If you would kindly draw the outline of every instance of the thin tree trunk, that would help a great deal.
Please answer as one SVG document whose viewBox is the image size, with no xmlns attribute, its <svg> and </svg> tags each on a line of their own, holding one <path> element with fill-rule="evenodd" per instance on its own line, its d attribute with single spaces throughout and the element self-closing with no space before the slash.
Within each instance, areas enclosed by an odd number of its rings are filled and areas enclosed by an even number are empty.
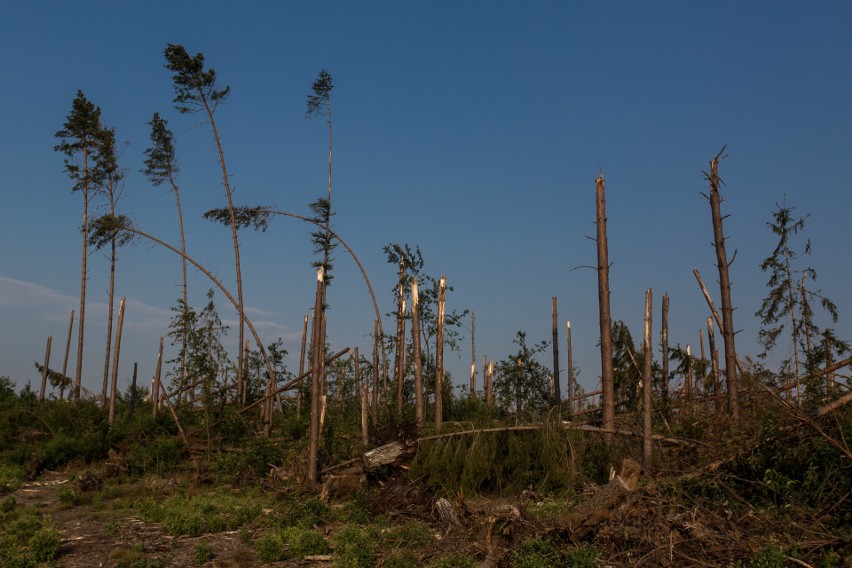
<svg viewBox="0 0 852 568">
<path fill-rule="evenodd" d="M 732 421 L 735 426 L 739 424 L 739 414 L 737 372 L 737 358 L 735 348 L 733 313 L 729 267 L 725 246 L 725 237 L 723 227 L 723 218 L 721 212 L 721 198 L 719 190 L 718 164 L 721 152 L 713 157 L 710 163 L 710 173 L 708 177 L 710 184 L 710 202 L 719 277 L 723 325 L 720 331 L 724 338 L 728 407 Z"/>
<path fill-rule="evenodd" d="M 703 329 L 699 327 L 699 337 L 700 355 L 702 364 L 702 378 L 701 376 L 702 381 L 706 381 L 706 365 L 704 365 L 706 358 L 704 341 L 703 334 Z"/>
<path fill-rule="evenodd" d="M 483 378 L 483 382 L 482 386 L 483 392 L 487 399 L 487 356 L 483 354 L 483 364 L 482 368 Z"/>
<path fill-rule="evenodd" d="M 109 413 L 109 424 L 111 428 L 114 421 L 116 399 L 118 371 L 120 355 L 121 342 L 125 305 L 126 300 L 123 296 L 120 301 L 119 310 L 116 333 L 114 358 L 112 368 L 112 380 Z"/>
<path fill-rule="evenodd" d="M 308 315 L 304 316 L 299 366 L 299 376 L 304 374 L 305 361 L 308 324 Z M 300 418 L 301 414 L 302 400 L 302 387 L 300 382 L 299 388 L 297 389 L 296 404 L 296 410 L 297 418 Z"/>
<path fill-rule="evenodd" d="M 799 357 L 796 311 L 796 305 L 793 287 L 793 277 L 790 264 L 789 254 L 785 254 L 785 268 L 787 276 L 787 280 L 788 296 L 790 304 L 790 309 L 792 341 L 792 345 L 794 360 L 794 381 L 796 392 L 796 400 L 801 405 L 800 378 L 800 364 Z M 788 401 L 791 394 L 791 390 L 787 389 Z"/>
<path fill-rule="evenodd" d="M 443 419 L 442 401 L 443 375 L 444 335 L 445 302 L 446 284 L 446 276 L 441 276 L 439 283 L 438 311 L 437 320 L 436 348 L 435 391 L 435 428 L 436 432 L 440 431 Z"/>
<path fill-rule="evenodd" d="M 807 372 L 811 372 L 813 367 L 812 352 L 812 346 L 810 332 L 811 327 L 806 300 L 806 287 L 805 285 L 807 274 L 803 274 L 801 282 L 801 295 L 802 309 L 803 329 L 805 336 L 806 346 L 806 360 L 805 364 Z"/>
<path fill-rule="evenodd" d="M 108 317 L 105 355 L 102 394 L 102 402 L 101 409 L 105 408 L 107 403 L 107 394 L 110 365 L 111 343 L 114 309 L 114 290 L 115 276 L 116 248 L 115 235 L 111 240 L 111 252 L 110 275 L 108 294 Z M 111 215 L 114 216 L 114 201 L 110 195 L 111 207 Z"/>
<path fill-rule="evenodd" d="M 487 386 L 486 401 L 489 406 L 493 406 L 494 399 L 493 396 L 493 380 L 494 364 L 492 360 L 488 365 L 487 380 Z"/>
<path fill-rule="evenodd" d="M 323 266 L 317 270 L 317 285 L 314 310 L 314 322 L 312 332 L 312 348 L 311 415 L 307 480 L 311 486 L 318 481 L 318 451 L 320 431 L 321 395 L 320 390 L 321 373 L 323 366 L 323 353 L 320 343 L 322 339 L 321 323 L 323 319 L 323 299 L 325 286 Z"/>
<path fill-rule="evenodd" d="M 662 296 L 662 315 L 661 330 L 662 352 L 662 382 L 661 386 L 663 405 L 667 416 L 668 411 L 669 395 L 669 357 L 668 353 L 669 349 L 668 332 L 669 297 L 667 293 Z"/>
<path fill-rule="evenodd" d="M 643 389 L 644 396 L 643 405 L 643 467 L 648 471 L 652 460 L 652 360 L 653 356 L 652 335 L 652 291 L 650 287 L 646 292 L 645 301 L 644 344 L 644 366 Z"/>
<path fill-rule="evenodd" d="M 71 310 L 65 351 L 62 370 L 62 381 L 60 387 L 60 400 L 64 400 L 64 393 L 66 386 L 65 382 L 67 378 L 67 367 L 69 358 L 71 341 L 73 330 L 75 311 Z"/>
<path fill-rule="evenodd" d="M 566 321 L 567 354 L 567 361 L 568 365 L 567 369 L 568 373 L 567 379 L 568 383 L 568 402 L 569 418 L 573 419 L 574 413 L 574 380 L 573 357 L 572 348 L 571 325 L 570 319 Z"/>
<path fill-rule="evenodd" d="M 80 306 L 78 322 L 78 339 L 76 369 L 74 390 L 72 398 L 76 401 L 79 400 L 81 384 L 83 364 L 84 331 L 85 315 L 87 272 L 87 262 L 88 254 L 87 250 L 88 236 L 88 216 L 89 194 L 88 182 L 82 187 L 84 204 L 82 232 L 82 266 L 81 285 Z M 83 148 L 83 159 L 84 179 L 88 180 L 88 148 Z"/>
<path fill-rule="evenodd" d="M 45 396 L 50 357 L 52 340 L 52 336 L 48 336 L 46 344 L 46 348 L 43 367 L 42 372 L 42 379 L 39 399 L 41 403 L 45 401 Z"/>
<path fill-rule="evenodd" d="M 688 343 L 686 347 L 687 361 L 687 367 L 684 387 L 687 410 L 692 411 L 692 403 L 691 405 L 692 397 L 693 371 L 693 364 L 690 345 Z"/>
<path fill-rule="evenodd" d="M 553 366 L 554 398 L 557 411 L 557 415 L 561 417 L 561 392 L 559 366 L 558 333 L 558 321 L 557 296 L 552 296 L 552 338 L 553 360 Z"/>
<path fill-rule="evenodd" d="M 174 191 L 179 221 L 179 226 L 181 242 L 182 282 L 182 287 L 184 307 L 184 316 L 189 307 L 188 298 L 187 271 L 186 248 L 184 227 L 179 189 L 174 178 L 174 173 L 170 167 L 168 175 L 170 183 Z M 181 353 L 179 365 L 179 385 L 181 389 L 185 386 L 186 348 L 186 340 L 188 333 L 188 323 L 184 317 L 184 325 L 183 334 L 181 338 Z M 180 398 L 177 403 L 180 404 Z"/>
<path fill-rule="evenodd" d="M 712 318 L 708 317 L 707 321 L 708 337 L 708 342 L 711 360 L 711 374 L 714 405 L 717 411 L 721 406 L 717 396 L 720 394 L 720 380 L 719 357 L 715 342 L 715 336 L 713 322 Z"/>
<path fill-rule="evenodd" d="M 399 275 L 399 279 L 397 291 L 397 310 L 396 345 L 394 367 L 394 382 L 396 394 L 397 410 L 397 415 L 401 417 L 402 413 L 402 384 L 404 343 L 404 282 L 405 278 L 404 265 L 404 261 L 400 258 Z"/>
<path fill-rule="evenodd" d="M 244 370 L 244 336 L 245 320 L 240 255 L 236 221 L 231 188 L 222 146 L 212 109 L 203 90 L 199 87 L 198 91 L 209 119 L 218 153 L 231 221 L 232 236 L 234 251 L 235 267 L 237 286 L 237 307 L 240 320 L 238 342 L 238 353 L 237 376 L 238 392 L 243 392 Z M 186 258 L 185 252 L 183 258 Z"/>
<path fill-rule="evenodd" d="M 412 306 L 411 310 L 412 324 L 412 349 L 413 347 L 415 390 L 415 414 L 418 432 L 422 432 L 425 425 L 425 410 L 422 371 L 420 334 L 419 307 L 419 300 L 418 281 L 414 277 L 411 284 L 411 292 Z"/>
<path fill-rule="evenodd" d="M 472 399 L 475 396 L 476 390 L 476 364 L 475 341 L 475 312 L 471 311 L 471 359 L 470 382 L 469 394 Z"/>
<path fill-rule="evenodd" d="M 610 308 L 609 266 L 606 221 L 605 196 L 605 180 L 602 173 L 596 180 L 597 261 L 599 308 L 602 397 L 602 427 L 606 430 L 615 429 L 615 405 L 612 333 Z M 606 434 L 605 439 L 607 443 L 613 443 L 613 435 Z"/>
<path fill-rule="evenodd" d="M 160 400 L 160 390 L 163 355 L 163 349 L 164 339 L 161 335 L 159 342 L 159 347 L 154 381 L 153 381 L 151 398 L 152 402 L 152 416 L 156 419 L 158 413 Z"/>
</svg>

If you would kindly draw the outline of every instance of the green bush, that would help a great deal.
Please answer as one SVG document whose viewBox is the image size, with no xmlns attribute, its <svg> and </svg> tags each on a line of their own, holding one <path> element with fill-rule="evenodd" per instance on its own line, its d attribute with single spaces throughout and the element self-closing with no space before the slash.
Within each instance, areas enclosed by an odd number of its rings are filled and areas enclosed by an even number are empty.
<svg viewBox="0 0 852 568">
<path fill-rule="evenodd" d="M 314 530 L 295 527 L 284 529 L 282 535 L 291 556 L 302 558 L 306 556 L 323 554 L 328 552 L 328 546 L 322 534 Z"/>
<path fill-rule="evenodd" d="M 209 544 L 205 541 L 201 541 L 196 544 L 195 551 L 195 559 L 197 563 L 202 565 L 215 557 Z"/>
<path fill-rule="evenodd" d="M 283 538 L 278 532 L 271 532 L 263 534 L 255 540 L 254 547 L 257 551 L 260 559 L 265 562 L 275 562 L 282 559 L 284 555 L 285 545 Z"/>
<path fill-rule="evenodd" d="M 375 539 L 370 536 L 367 531 L 362 528 L 350 524 L 334 535 L 334 551 L 331 564 L 336 568 L 369 568 L 374 565 L 376 553 L 375 548 Z"/>
<path fill-rule="evenodd" d="M 54 529 L 46 528 L 42 528 L 33 535 L 29 541 L 29 548 L 37 562 L 47 562 L 53 560 L 57 557 L 60 543 L 60 533 Z"/>
</svg>

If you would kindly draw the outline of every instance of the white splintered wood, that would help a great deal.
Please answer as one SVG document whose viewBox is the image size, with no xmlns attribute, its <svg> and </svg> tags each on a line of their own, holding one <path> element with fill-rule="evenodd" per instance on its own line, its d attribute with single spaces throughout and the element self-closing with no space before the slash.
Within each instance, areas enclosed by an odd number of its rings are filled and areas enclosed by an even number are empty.
<svg viewBox="0 0 852 568">
<path fill-rule="evenodd" d="M 419 302 L 418 283 L 416 278 L 412 280 L 411 288 L 412 292 L 412 310 L 416 308 Z"/>
</svg>

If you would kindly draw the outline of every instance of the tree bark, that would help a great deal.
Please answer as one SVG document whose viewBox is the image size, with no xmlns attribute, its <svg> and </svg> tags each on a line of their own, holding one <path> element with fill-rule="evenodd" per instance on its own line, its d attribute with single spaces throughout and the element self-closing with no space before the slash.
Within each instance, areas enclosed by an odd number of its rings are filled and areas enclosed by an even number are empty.
<svg viewBox="0 0 852 568">
<path fill-rule="evenodd" d="M 662 380 L 661 389 L 664 409 L 666 413 L 668 412 L 669 390 L 669 357 L 668 353 L 669 349 L 668 332 L 669 297 L 667 293 L 662 296 L 662 314 L 661 331 L 662 353 Z"/>
<path fill-rule="evenodd" d="M 615 425 L 615 404 L 612 332 L 611 325 L 608 247 L 606 225 L 605 192 L 605 180 L 602 173 L 596 180 L 596 214 L 597 236 L 599 315 L 600 337 L 602 400 L 602 426 L 605 430 L 614 429 Z M 605 435 L 605 441 L 610 444 L 614 438 L 610 435 Z"/>
<path fill-rule="evenodd" d="M 71 310 L 65 351 L 62 370 L 62 383 L 60 386 L 60 400 L 64 400 L 64 393 L 66 386 L 65 381 L 67 377 L 67 367 L 69 358 L 74 319 L 75 315 L 75 311 Z"/>
<path fill-rule="evenodd" d="M 81 283 L 80 306 L 78 322 L 78 339 L 75 381 L 73 396 L 74 401 L 79 400 L 81 384 L 83 363 L 84 329 L 86 297 L 87 269 L 87 262 L 88 254 L 87 250 L 88 238 L 88 216 L 89 194 L 88 180 L 89 176 L 88 155 L 88 147 L 83 147 L 83 156 L 84 184 L 82 189 L 84 205 L 83 212 L 82 239 L 82 268 Z"/>
<path fill-rule="evenodd" d="M 707 321 L 708 337 L 708 343 L 711 361 L 711 369 L 713 393 L 714 404 L 717 409 L 721 406 L 718 397 L 721 391 L 720 384 L 720 380 L 719 357 L 715 342 L 715 336 L 713 322 L 712 318 L 708 317 Z M 703 342 L 702 349 L 703 351 Z"/>
<path fill-rule="evenodd" d="M 115 349 L 112 367 L 112 380 L 109 413 L 109 425 L 112 426 L 114 421 L 117 386 L 118 370 L 120 354 L 122 332 L 126 298 L 122 297 L 120 301 L 115 342 Z"/>
<path fill-rule="evenodd" d="M 318 480 L 318 452 L 320 429 L 320 414 L 321 410 L 320 401 L 321 394 L 320 389 L 321 372 L 323 367 L 323 349 L 320 345 L 322 338 L 321 325 L 317 324 L 323 320 L 324 272 L 321 266 L 317 272 L 317 285 L 314 310 L 314 322 L 312 332 L 312 349 L 311 416 L 307 481 L 310 485 L 314 485 Z"/>
<path fill-rule="evenodd" d="M 104 368 L 102 394 L 102 402 L 101 409 L 105 408 L 107 403 L 107 394 L 110 365 L 111 343 L 111 337 L 113 324 L 114 308 L 114 290 L 115 278 L 116 248 L 115 235 L 111 240 L 111 252 L 110 275 L 108 294 L 108 318 Z M 114 199 L 110 194 L 111 215 L 114 215 Z"/>
<path fill-rule="evenodd" d="M 134 362 L 133 372 L 131 385 L 130 396 L 130 401 L 128 415 L 128 420 L 132 418 L 135 408 L 136 402 L 137 378 L 138 364 Z"/>
<path fill-rule="evenodd" d="M 411 310 L 412 324 L 412 339 L 415 388 L 415 415 L 418 432 L 422 432 L 425 425 L 425 409 L 422 373 L 419 310 L 419 301 L 418 280 L 414 278 L 411 284 L 411 292 L 412 306 Z"/>
<path fill-rule="evenodd" d="M 693 364 L 690 345 L 688 343 L 686 347 L 687 361 L 687 367 L 684 386 L 684 392 L 687 405 L 687 409 L 691 411 L 692 407 L 691 401 L 692 399 L 693 369 Z"/>
<path fill-rule="evenodd" d="M 40 402 L 44 402 L 48 372 L 49 372 L 49 365 L 51 349 L 52 340 L 52 336 L 48 336 L 47 340 L 43 367 L 42 372 L 42 379 L 40 392 L 40 396 L 39 398 Z"/>
<path fill-rule="evenodd" d="M 643 465 L 646 470 L 650 468 L 652 457 L 652 367 L 653 352 L 652 339 L 652 291 L 650 288 L 646 291 L 645 300 L 644 345 L 643 409 Z"/>
<path fill-rule="evenodd" d="M 435 430 L 440 431 L 443 419 L 442 404 L 443 373 L 444 337 L 445 302 L 446 284 L 446 276 L 441 276 L 439 283 L 438 311 L 437 320 L 436 349 L 435 388 Z"/>
<path fill-rule="evenodd" d="M 568 319 L 566 323 L 567 351 L 568 373 L 567 379 L 568 383 L 568 402 L 569 418 L 573 419 L 574 413 L 574 405 L 573 401 L 574 397 L 574 382 L 573 359 L 572 347 L 571 328 L 571 323 Z"/>
<path fill-rule="evenodd" d="M 471 359 L 470 382 L 470 387 L 469 394 L 472 399 L 475 396 L 476 390 L 476 363 L 475 340 L 475 312 L 471 311 Z"/>
<path fill-rule="evenodd" d="M 553 394 L 558 416 L 561 416 L 561 392 L 559 366 L 558 333 L 558 320 L 557 297 L 553 295 L 552 300 L 552 338 L 553 360 L 553 378 L 554 390 Z"/>
<path fill-rule="evenodd" d="M 723 325 L 720 331 L 723 336 L 725 349 L 726 379 L 728 407 L 732 422 L 736 426 L 739 422 L 737 359 L 735 348 L 733 314 L 729 268 L 725 246 L 725 237 L 723 227 L 723 218 L 721 214 L 721 198 L 719 190 L 718 164 L 721 152 L 713 157 L 710 163 L 710 173 L 708 177 L 710 184 L 710 202 L 719 277 Z"/>
</svg>

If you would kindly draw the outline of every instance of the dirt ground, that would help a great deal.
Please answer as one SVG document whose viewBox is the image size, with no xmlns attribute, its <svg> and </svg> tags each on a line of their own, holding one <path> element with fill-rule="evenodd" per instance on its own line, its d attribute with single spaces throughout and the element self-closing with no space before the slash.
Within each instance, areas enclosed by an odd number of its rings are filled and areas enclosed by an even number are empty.
<svg viewBox="0 0 852 568">
<path fill-rule="evenodd" d="M 160 524 L 143 522 L 131 509 L 112 509 L 106 506 L 96 507 L 90 504 L 70 506 L 60 501 L 59 488 L 73 483 L 65 473 L 45 472 L 40 481 L 26 483 L 13 493 L 18 505 L 35 507 L 52 520 L 54 527 L 63 535 L 57 564 L 64 567 L 81 568 L 131 566 L 200 566 L 196 558 L 196 548 L 199 543 L 205 542 L 214 558 L 202 566 L 212 567 L 233 567 L 270 566 L 293 567 L 331 565 L 326 559 L 303 560 L 295 559 L 279 562 L 263 562 L 258 559 L 250 543 L 244 541 L 239 530 L 205 534 L 199 537 L 174 537 L 166 533 Z M 152 490 L 144 481 L 136 484 L 121 487 L 127 494 L 148 492 Z"/>
</svg>

